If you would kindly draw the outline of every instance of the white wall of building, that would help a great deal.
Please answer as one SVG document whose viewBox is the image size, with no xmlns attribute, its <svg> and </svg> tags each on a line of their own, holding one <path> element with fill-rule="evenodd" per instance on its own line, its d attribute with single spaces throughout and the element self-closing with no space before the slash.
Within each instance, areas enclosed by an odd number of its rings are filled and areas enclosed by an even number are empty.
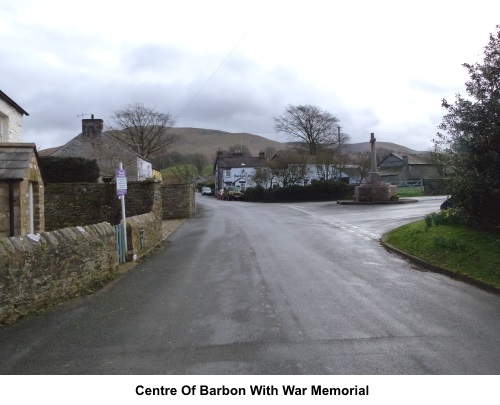
<svg viewBox="0 0 500 405">
<path fill-rule="evenodd" d="M 234 185 L 243 189 L 256 186 L 252 179 L 256 172 L 255 168 L 251 167 L 238 167 L 236 168 L 224 169 L 222 172 L 223 181 L 226 186 L 235 184 Z"/>
<path fill-rule="evenodd" d="M 20 113 L 10 105 L 4 101 L 5 100 L 0 99 L 0 142 L 22 142 L 22 122 L 23 114 Z"/>
<path fill-rule="evenodd" d="M 137 158 L 137 180 L 139 181 L 143 181 L 147 179 L 149 179 L 153 177 L 152 166 L 153 165 L 149 162 L 139 158 Z"/>
</svg>

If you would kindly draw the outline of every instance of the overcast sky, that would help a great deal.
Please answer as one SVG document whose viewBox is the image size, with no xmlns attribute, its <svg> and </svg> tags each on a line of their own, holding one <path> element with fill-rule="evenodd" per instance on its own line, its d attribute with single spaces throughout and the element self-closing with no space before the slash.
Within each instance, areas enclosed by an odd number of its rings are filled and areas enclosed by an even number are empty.
<svg viewBox="0 0 500 405">
<path fill-rule="evenodd" d="M 352 143 L 368 141 L 372 131 L 379 141 L 393 142 L 419 150 L 428 150 L 443 115 L 441 99 L 453 100 L 456 93 L 465 94 L 466 71 L 462 63 L 482 62 L 483 50 L 500 19 L 500 2 L 477 0 L 470 2 L 446 1 L 293 1 L 144 0 L 136 1 L 0 0 L 0 88 L 30 114 L 23 119 L 24 141 L 36 143 L 39 149 L 62 145 L 81 132 L 81 114 L 91 114 L 108 122 L 114 111 L 134 102 L 177 116 L 177 126 L 205 128 L 234 132 L 247 132 L 284 142 L 288 139 L 273 130 L 273 117 L 281 115 L 288 104 L 311 104 L 336 115 L 344 132 L 350 135 Z"/>
</svg>

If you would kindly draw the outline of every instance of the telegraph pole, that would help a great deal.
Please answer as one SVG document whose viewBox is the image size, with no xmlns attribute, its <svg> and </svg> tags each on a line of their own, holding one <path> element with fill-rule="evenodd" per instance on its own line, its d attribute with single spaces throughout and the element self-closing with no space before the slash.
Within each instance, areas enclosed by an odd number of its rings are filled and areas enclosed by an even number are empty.
<svg viewBox="0 0 500 405">
<path fill-rule="evenodd" d="M 342 161 L 341 141 L 341 127 L 339 126 L 337 126 L 338 132 L 339 151 L 339 162 L 338 177 L 338 181 L 342 180 L 341 179 Z"/>
</svg>

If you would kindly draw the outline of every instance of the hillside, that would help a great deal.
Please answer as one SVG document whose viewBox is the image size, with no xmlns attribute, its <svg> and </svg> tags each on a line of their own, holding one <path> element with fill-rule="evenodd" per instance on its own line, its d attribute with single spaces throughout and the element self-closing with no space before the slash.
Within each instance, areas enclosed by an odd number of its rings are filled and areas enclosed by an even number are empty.
<svg viewBox="0 0 500 405">
<path fill-rule="evenodd" d="M 205 155 L 209 161 L 214 161 L 216 153 L 218 149 L 225 150 L 234 145 L 244 145 L 249 148 L 253 156 L 257 156 L 261 150 L 271 147 L 277 150 L 282 150 L 287 148 L 289 144 L 275 141 L 269 139 L 261 136 L 247 133 L 233 133 L 217 130 L 197 128 L 179 127 L 169 128 L 169 133 L 174 134 L 179 136 L 179 140 L 174 144 L 170 146 L 169 151 L 175 151 L 184 154 L 190 154 L 201 153 Z M 382 149 L 395 153 L 410 154 L 423 153 L 397 144 L 386 142 L 377 142 L 377 149 L 380 153 Z M 370 151 L 370 142 L 362 142 L 348 145 L 348 153 L 366 152 Z M 60 147 L 37 151 L 41 156 L 50 155 Z"/>
<path fill-rule="evenodd" d="M 258 156 L 259 152 L 269 147 L 273 147 L 277 150 L 286 148 L 286 144 L 278 142 L 256 135 L 245 133 L 233 133 L 216 130 L 195 128 L 170 128 L 168 133 L 180 136 L 178 142 L 171 146 L 170 150 L 185 154 L 194 153 L 202 153 L 207 156 L 210 160 L 213 160 L 218 149 L 225 150 L 234 145 L 246 145 L 254 156 Z"/>
<path fill-rule="evenodd" d="M 394 153 L 403 154 L 417 154 L 424 153 L 423 151 L 419 151 L 411 149 L 401 145 L 388 142 L 376 142 L 376 147 L 377 151 L 383 149 L 387 150 Z M 348 152 L 350 153 L 371 152 L 371 146 L 370 142 L 364 142 L 362 143 L 356 143 L 348 145 Z"/>
<path fill-rule="evenodd" d="M 172 128 L 168 131 L 179 136 L 179 141 L 175 144 L 171 146 L 170 150 L 185 154 L 196 153 L 203 153 L 210 160 L 214 160 L 217 149 L 227 150 L 230 146 L 243 144 L 249 148 L 253 156 L 258 156 L 259 151 L 271 147 L 278 150 L 287 148 L 287 143 L 283 143 L 271 140 L 264 137 L 247 133 L 231 133 L 217 130 L 196 128 Z M 388 142 L 377 142 L 377 150 L 384 149 L 394 153 L 407 154 L 423 153 L 404 146 Z M 370 142 L 364 142 L 362 143 L 355 143 L 348 146 L 348 153 L 370 152 Z"/>
</svg>

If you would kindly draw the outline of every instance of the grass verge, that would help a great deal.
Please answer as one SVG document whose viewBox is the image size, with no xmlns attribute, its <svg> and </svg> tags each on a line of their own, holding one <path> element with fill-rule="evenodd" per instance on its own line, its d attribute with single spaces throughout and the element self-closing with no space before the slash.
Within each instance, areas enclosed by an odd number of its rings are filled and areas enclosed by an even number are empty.
<svg viewBox="0 0 500 405">
<path fill-rule="evenodd" d="M 423 187 L 397 187 L 397 196 L 401 198 L 410 197 L 416 197 L 423 196 Z"/>
<path fill-rule="evenodd" d="M 500 231 L 484 231 L 472 229 L 461 225 L 428 226 L 425 220 L 421 220 L 400 227 L 386 234 L 384 241 L 398 249 L 425 262 L 448 271 L 482 283 L 495 289 L 500 289 Z"/>
</svg>

